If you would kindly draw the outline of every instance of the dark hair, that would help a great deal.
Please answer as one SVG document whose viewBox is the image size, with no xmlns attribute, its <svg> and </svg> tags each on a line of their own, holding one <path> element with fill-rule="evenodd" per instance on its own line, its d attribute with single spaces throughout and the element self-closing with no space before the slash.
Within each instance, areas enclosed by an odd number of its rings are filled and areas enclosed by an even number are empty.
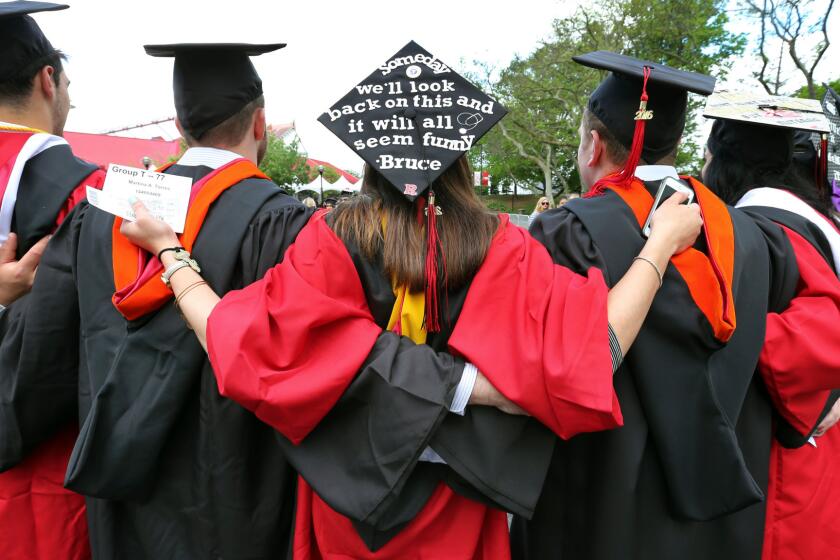
<svg viewBox="0 0 840 560">
<path fill-rule="evenodd" d="M 604 145 L 608 157 L 610 161 L 618 165 L 624 165 L 629 157 L 630 150 L 622 144 L 600 119 L 586 106 L 583 111 L 582 124 L 585 131 L 597 131 Z M 678 147 L 675 145 L 671 152 L 656 162 L 652 163 L 672 164 L 676 157 Z M 639 164 L 651 163 L 644 160 L 644 158 L 640 158 Z"/>
<path fill-rule="evenodd" d="M 781 188 L 790 191 L 823 215 L 830 216 L 830 201 L 820 194 L 814 183 L 790 163 L 785 166 L 768 164 L 764 165 L 750 164 L 736 152 L 719 149 L 716 153 L 711 150 L 712 158 L 703 171 L 703 181 L 715 194 L 728 204 L 733 205 L 750 190 L 761 187 Z"/>
<path fill-rule="evenodd" d="M 25 104 L 33 91 L 35 78 L 44 67 L 51 66 L 54 70 L 52 77 L 53 82 L 57 88 L 60 83 L 60 77 L 63 71 L 63 61 L 66 60 L 66 55 L 60 51 L 56 50 L 32 61 L 10 78 L 0 81 L 0 103 L 20 106 Z"/>
<path fill-rule="evenodd" d="M 366 166 L 362 194 L 342 202 L 330 214 L 328 220 L 333 230 L 344 242 L 355 245 L 366 259 L 373 261 L 382 258 L 385 275 L 400 285 L 407 285 L 411 291 L 420 292 L 425 288 L 425 259 L 426 243 L 425 220 L 418 219 L 422 211 L 416 202 L 411 202 L 395 189 L 383 176 L 370 166 Z M 473 177 L 467 157 L 462 156 L 432 183 L 437 203 L 444 213 L 438 217 L 437 228 L 445 261 L 447 288 L 454 289 L 461 287 L 471 279 L 483 262 L 498 225 L 498 219 L 488 211 L 478 198 L 473 187 Z"/>
<path fill-rule="evenodd" d="M 253 116 L 257 109 L 265 108 L 265 96 L 261 95 L 246 105 L 239 111 L 221 123 L 210 129 L 197 139 L 190 136 L 188 132 L 184 131 L 185 140 L 189 146 L 208 146 L 212 147 L 225 146 L 236 146 L 242 141 L 251 126 Z"/>
<path fill-rule="evenodd" d="M 597 131 L 605 147 L 608 158 L 614 163 L 622 166 L 629 156 L 629 150 L 613 135 L 602 121 L 587 107 L 583 110 L 583 117 L 582 122 L 584 131 Z"/>
</svg>

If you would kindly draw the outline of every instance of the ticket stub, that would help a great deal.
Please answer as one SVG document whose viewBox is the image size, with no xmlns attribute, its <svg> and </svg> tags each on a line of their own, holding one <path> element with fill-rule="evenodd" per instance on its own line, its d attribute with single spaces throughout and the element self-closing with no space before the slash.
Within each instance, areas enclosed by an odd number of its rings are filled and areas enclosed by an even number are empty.
<svg viewBox="0 0 840 560">
<path fill-rule="evenodd" d="M 165 174 L 147 170 L 110 164 L 102 191 L 87 186 L 87 196 L 90 204 L 104 211 L 131 221 L 136 219 L 129 201 L 132 196 L 142 201 L 152 215 L 170 225 L 176 233 L 183 233 L 192 185 L 191 178 Z"/>
</svg>

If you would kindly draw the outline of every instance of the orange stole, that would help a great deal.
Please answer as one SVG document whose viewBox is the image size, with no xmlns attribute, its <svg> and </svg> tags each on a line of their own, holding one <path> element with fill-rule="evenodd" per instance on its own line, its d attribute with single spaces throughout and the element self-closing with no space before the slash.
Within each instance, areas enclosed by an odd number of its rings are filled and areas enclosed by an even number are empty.
<svg viewBox="0 0 840 560">
<path fill-rule="evenodd" d="M 147 254 L 121 234 L 120 229 L 123 220 L 116 217 L 112 230 L 113 263 L 114 283 L 116 291 L 112 298 L 113 304 L 127 320 L 135 320 L 150 312 L 159 308 L 173 297 L 172 292 L 161 282 L 158 274 L 154 274 L 138 285 L 145 266 Z M 238 159 L 210 173 L 193 187 L 200 189 L 188 209 L 184 232 L 178 236 L 181 245 L 188 251 L 192 251 L 195 240 L 202 226 L 210 207 L 222 193 L 235 184 L 250 178 L 269 178 L 252 162 L 245 159 Z"/>
<path fill-rule="evenodd" d="M 708 256 L 693 248 L 672 257 L 671 262 L 686 282 L 693 300 L 709 321 L 718 340 L 727 343 L 736 329 L 736 315 L 732 290 L 732 282 L 734 270 L 734 233 L 731 219 L 725 204 L 704 185 L 692 177 L 681 177 L 690 183 L 702 212 L 705 236 L 709 252 Z M 607 185 L 632 209 L 641 229 L 653 204 L 653 198 L 639 179 L 634 179 L 628 188 L 617 188 Z"/>
</svg>

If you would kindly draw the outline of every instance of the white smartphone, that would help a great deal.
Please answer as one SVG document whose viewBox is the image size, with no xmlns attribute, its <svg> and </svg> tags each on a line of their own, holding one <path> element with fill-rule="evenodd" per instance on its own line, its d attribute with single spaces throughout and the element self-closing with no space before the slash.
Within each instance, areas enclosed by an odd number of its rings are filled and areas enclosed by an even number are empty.
<svg viewBox="0 0 840 560">
<path fill-rule="evenodd" d="M 685 193 L 688 198 L 683 204 L 689 204 L 693 202 L 694 196 L 693 190 L 688 186 L 673 177 L 667 177 L 661 182 L 655 198 L 653 206 L 644 225 L 642 232 L 645 237 L 650 236 L 651 226 L 651 222 L 653 215 L 660 205 L 671 196 L 678 192 Z"/>
</svg>

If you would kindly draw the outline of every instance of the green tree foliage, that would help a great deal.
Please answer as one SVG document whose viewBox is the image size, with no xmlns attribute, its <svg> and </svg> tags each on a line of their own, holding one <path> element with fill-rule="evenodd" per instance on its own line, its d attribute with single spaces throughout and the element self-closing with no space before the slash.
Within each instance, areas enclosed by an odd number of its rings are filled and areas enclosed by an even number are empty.
<svg viewBox="0 0 840 560">
<path fill-rule="evenodd" d="M 286 187 L 298 184 L 308 183 L 311 171 L 306 162 L 306 157 L 300 152 L 297 141 L 287 144 L 272 133 L 269 133 L 266 153 L 260 165 L 260 169 L 278 185 Z"/>
<path fill-rule="evenodd" d="M 795 93 L 795 97 L 806 98 L 811 98 L 809 88 L 806 84 Z M 826 92 L 826 88 L 824 84 L 815 86 L 815 99 L 822 100 Z M 828 83 L 829 86 L 836 92 L 840 93 L 840 78 L 839 78 Z"/>
<path fill-rule="evenodd" d="M 726 0 L 669 0 L 658 2 L 635 0 L 602 0 L 597 7 L 580 8 L 570 16 L 555 21 L 553 36 L 525 58 L 515 58 L 492 85 L 493 91 L 511 112 L 483 142 L 490 154 L 487 159 L 503 161 L 510 172 L 520 174 L 517 179 L 532 180 L 536 169 L 549 197 L 555 192 L 575 192 L 580 190 L 579 179 L 574 171 L 579 140 L 578 129 L 582 111 L 589 94 L 603 77 L 597 72 L 573 63 L 571 56 L 594 50 L 611 50 L 693 71 L 724 76 L 734 56 L 743 52 L 746 38 L 727 30 Z M 679 165 L 696 159 L 697 146 L 685 141 L 678 158 Z M 701 101 L 692 99 L 685 137 L 689 138 L 697 125 L 693 115 Z M 521 160 L 518 165 L 510 162 L 512 155 Z"/>
</svg>

